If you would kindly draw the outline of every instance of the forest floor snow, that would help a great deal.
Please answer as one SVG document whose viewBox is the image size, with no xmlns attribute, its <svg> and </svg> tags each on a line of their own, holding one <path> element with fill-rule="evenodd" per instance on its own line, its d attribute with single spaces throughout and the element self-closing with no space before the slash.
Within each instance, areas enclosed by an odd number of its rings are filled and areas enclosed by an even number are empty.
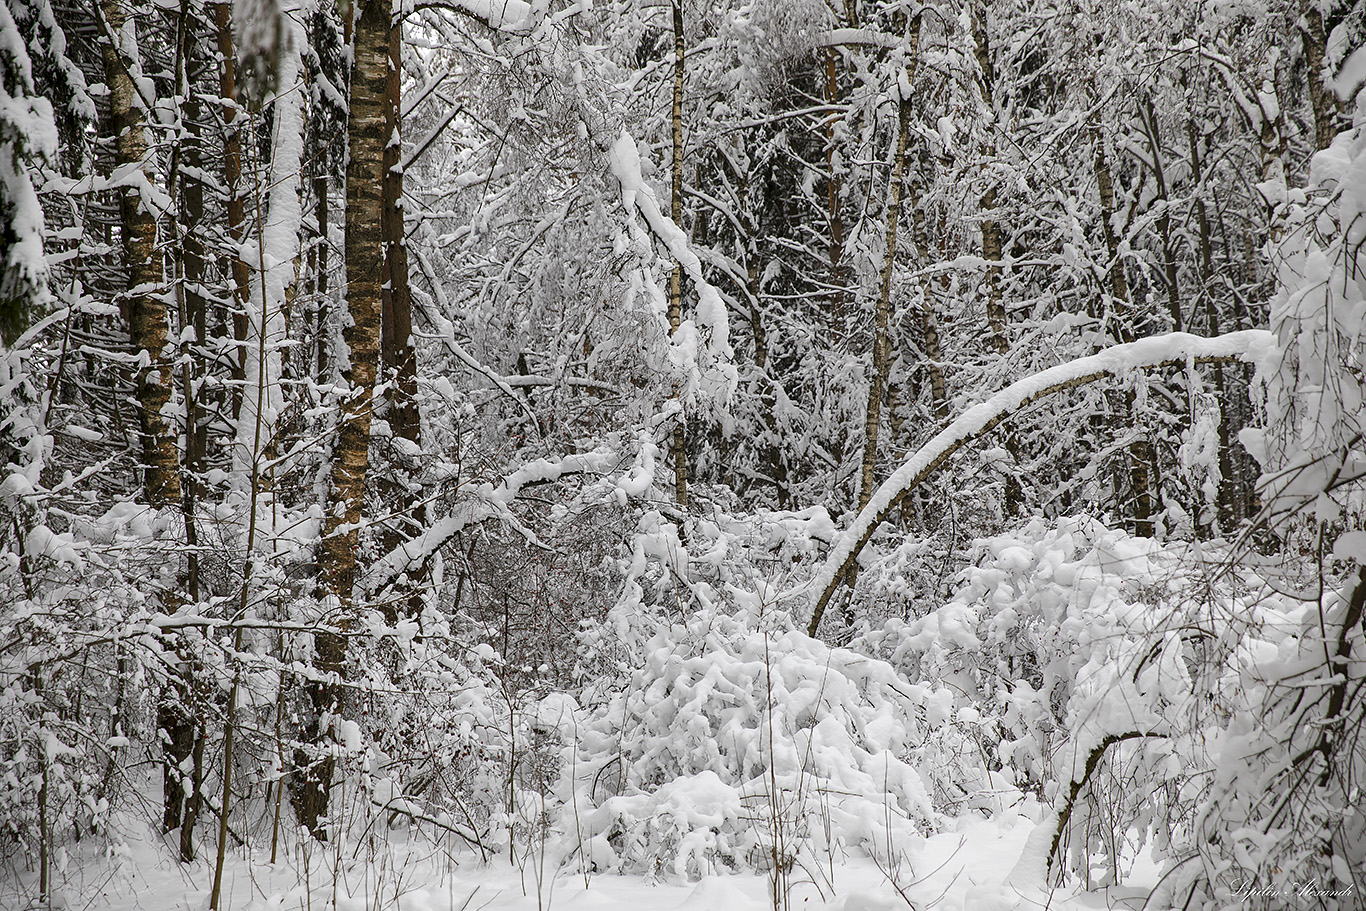
<svg viewBox="0 0 1366 911">
<path fill-rule="evenodd" d="M 318 911 L 330 907 L 343 911 L 579 911 L 749 911 L 774 907 L 771 878 L 763 873 L 717 875 L 690 882 L 665 875 L 652 882 L 641 876 L 585 874 L 572 859 L 557 871 L 539 871 L 535 854 L 519 865 L 504 857 L 483 861 L 474 853 L 418 839 L 335 848 L 304 839 L 282 844 L 275 864 L 269 863 L 269 845 L 230 851 L 225 863 L 222 911 Z M 1057 911 L 1140 907 L 1157 870 L 1141 858 L 1122 889 L 1086 893 L 1071 889 L 1025 894 L 1004 884 L 1039 814 L 1005 813 L 991 819 L 966 817 L 904 854 L 905 861 L 894 870 L 864 857 L 827 858 L 816 876 L 794 870 L 782 908 L 803 911 L 893 911 L 897 909 L 960 911 L 1008 911 L 1046 908 Z M 74 852 L 54 857 L 54 909 L 136 911 L 207 908 L 213 873 L 212 853 L 188 865 L 175 862 L 173 846 L 142 821 L 127 827 L 122 843 L 78 855 Z M 36 909 L 37 857 L 29 863 L 14 857 L 0 876 L 0 908 Z"/>
</svg>

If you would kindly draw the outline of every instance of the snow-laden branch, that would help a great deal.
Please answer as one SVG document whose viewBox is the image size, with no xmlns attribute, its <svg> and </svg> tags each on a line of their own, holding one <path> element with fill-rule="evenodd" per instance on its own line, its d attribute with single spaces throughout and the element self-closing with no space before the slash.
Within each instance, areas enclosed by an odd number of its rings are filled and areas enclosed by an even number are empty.
<svg viewBox="0 0 1366 911">
<path fill-rule="evenodd" d="M 603 394 L 622 396 L 626 394 L 624 388 L 606 381 L 576 376 L 527 374 L 523 375 L 506 375 L 497 377 L 510 388 L 572 386 L 584 388 Z"/>
<path fill-rule="evenodd" d="M 1265 100 L 1259 96 L 1256 101 L 1249 97 L 1237 64 L 1227 56 L 1216 52 L 1204 45 L 1190 38 L 1178 44 L 1175 51 L 1195 54 L 1213 65 L 1224 81 L 1233 100 L 1247 120 L 1251 130 L 1255 133 L 1260 131 L 1264 120 L 1276 120 L 1275 111 L 1267 112 Z"/>
<path fill-rule="evenodd" d="M 600 450 L 594 452 L 570 455 L 560 459 L 540 459 L 527 464 L 507 476 L 497 486 L 487 482 L 474 489 L 475 497 L 459 504 L 446 516 L 429 527 L 420 536 L 399 545 L 372 565 L 366 590 L 374 594 L 380 592 L 402 574 L 419 568 L 443 546 L 464 529 L 492 518 L 501 518 L 520 529 L 520 523 L 511 511 L 511 504 L 526 486 L 557 481 L 568 475 L 588 473 L 606 475 L 618 466 L 621 457 L 616 451 Z"/>
<path fill-rule="evenodd" d="M 519 0 L 419 0 L 419 2 L 404 2 L 401 13 L 405 17 L 413 13 L 428 10 L 438 10 L 457 13 L 471 18 L 495 31 L 517 34 L 531 32 L 541 18 L 532 4 Z"/>
<path fill-rule="evenodd" d="M 716 399 L 728 399 L 738 377 L 731 361 L 727 310 L 720 294 L 705 278 L 700 259 L 683 231 L 663 210 L 655 193 L 643 177 L 638 149 L 630 134 L 623 128 L 608 151 L 609 165 L 621 188 L 623 204 L 628 213 L 639 212 L 654 235 L 662 242 L 693 283 L 697 293 L 697 323 L 704 332 L 700 340 L 687 319 L 673 334 L 673 346 L 681 350 L 680 364 L 689 372 L 696 372 L 688 383 L 694 388 L 702 387 L 706 374 L 714 372 L 721 388 L 708 390 Z M 711 364 L 704 365 L 700 349 L 704 345 Z"/>
<path fill-rule="evenodd" d="M 861 46 L 877 47 L 889 49 L 901 46 L 904 41 L 903 37 L 868 28 L 835 28 L 821 35 L 816 42 L 816 47 Z"/>
<path fill-rule="evenodd" d="M 414 13 L 430 10 L 450 12 L 468 17 L 496 32 L 515 35 L 531 35 L 547 25 L 554 26 L 591 8 L 589 0 L 578 0 L 555 12 L 551 12 L 548 0 L 453 0 L 406 0 L 402 5 L 401 16 L 405 18 Z"/>
<path fill-rule="evenodd" d="M 1013 383 L 985 401 L 970 408 L 913 454 L 879 487 L 848 529 L 839 534 L 811 588 L 820 591 L 809 623 L 808 634 L 815 636 L 824 610 L 838 586 L 880 524 L 900 505 L 904 498 L 964 446 L 984 436 L 1022 408 L 1048 395 L 1133 371 L 1167 366 L 1238 361 L 1258 363 L 1275 348 L 1275 339 L 1267 330 L 1244 330 L 1209 339 L 1184 333 L 1172 333 L 1112 347 L 1096 354 L 1056 366 Z"/>
</svg>

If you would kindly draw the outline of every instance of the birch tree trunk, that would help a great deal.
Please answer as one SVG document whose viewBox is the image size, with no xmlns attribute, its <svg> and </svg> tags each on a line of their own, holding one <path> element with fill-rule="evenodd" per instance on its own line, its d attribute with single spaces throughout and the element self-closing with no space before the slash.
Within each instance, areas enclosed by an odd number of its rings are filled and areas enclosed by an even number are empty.
<svg viewBox="0 0 1366 911">
<path fill-rule="evenodd" d="M 346 299 L 351 319 L 343 330 L 345 366 L 342 375 L 346 389 L 333 456 L 323 538 L 318 551 L 319 570 L 328 607 L 327 617 L 340 632 L 321 630 L 315 635 L 316 667 L 322 678 L 309 685 L 313 714 L 304 736 L 317 744 L 324 738 L 328 721 L 343 709 L 341 680 L 345 679 L 345 635 L 354 624 L 353 592 L 369 461 L 369 444 L 374 388 L 379 366 L 384 248 L 382 234 L 386 98 L 392 13 L 389 0 L 372 0 L 364 4 L 356 21 L 353 42 L 354 68 L 350 92 L 345 221 Z M 325 749 L 312 762 L 304 755 L 305 770 L 295 785 L 294 800 L 299 820 L 317 837 L 325 837 L 322 825 L 327 813 L 335 761 Z"/>
<path fill-rule="evenodd" d="M 135 349 L 147 352 L 148 364 L 137 371 L 135 379 L 144 474 L 144 491 L 148 503 L 156 508 L 179 504 L 180 495 L 180 464 L 176 429 L 168 423 L 166 407 L 172 398 L 174 355 L 167 350 L 168 330 L 164 279 L 156 250 L 157 228 L 152 199 L 146 198 L 136 184 L 127 182 L 119 189 L 131 343 Z M 120 0 L 104 0 L 103 13 L 110 37 L 102 49 L 106 82 L 110 92 L 110 126 L 115 138 L 115 170 L 142 170 L 147 186 L 155 180 L 148 167 L 149 144 L 146 132 L 146 100 L 138 95 L 133 76 L 139 72 L 135 23 L 127 18 Z"/>
<path fill-rule="evenodd" d="M 147 363 L 135 375 L 146 501 L 155 508 L 182 508 L 179 447 L 176 430 L 168 417 L 175 379 L 175 347 L 170 345 L 166 285 L 156 246 L 157 227 L 152 198 L 145 198 L 141 187 L 153 185 L 146 121 L 148 99 L 140 96 L 135 78 L 141 75 L 135 22 L 127 17 L 119 0 L 108 0 L 101 7 L 108 38 L 102 49 L 106 82 L 110 91 L 110 128 L 115 138 L 115 171 L 140 169 L 143 173 L 142 186 L 128 181 L 119 189 L 122 239 L 127 277 L 127 309 L 132 347 L 146 353 Z M 187 709 L 183 669 L 166 683 L 157 698 L 157 728 L 167 735 L 162 758 L 162 823 L 166 832 L 182 825 L 185 794 L 180 764 L 192 753 L 196 730 Z"/>
<path fill-rule="evenodd" d="M 350 360 L 342 374 L 347 388 L 332 466 L 330 500 L 323 545 L 323 574 L 326 590 L 337 598 L 344 613 L 350 608 L 356 569 L 356 549 L 369 463 L 368 448 L 374 389 L 379 361 L 384 246 L 380 230 L 383 220 L 384 149 L 387 144 L 385 106 L 389 52 L 390 0 L 372 0 L 365 4 L 356 25 L 354 40 L 355 68 L 351 85 L 345 223 L 346 297 L 351 322 L 341 333 Z"/>
</svg>

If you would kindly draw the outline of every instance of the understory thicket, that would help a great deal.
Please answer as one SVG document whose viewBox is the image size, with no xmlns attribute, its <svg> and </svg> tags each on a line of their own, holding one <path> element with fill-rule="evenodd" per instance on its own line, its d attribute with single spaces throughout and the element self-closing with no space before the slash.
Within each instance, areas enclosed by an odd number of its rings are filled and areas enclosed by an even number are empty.
<svg viewBox="0 0 1366 911">
<path fill-rule="evenodd" d="M 1037 825 L 1001 889 L 1005 906 L 1051 889 L 1120 885 L 1141 857 L 1161 866 L 1148 908 L 1355 907 L 1366 892 L 1366 525 L 1366 7 L 1341 0 L 902 2 L 506 2 L 8 0 L 0 12 L 0 900 L 56 907 L 71 865 L 117 856 L 130 824 L 151 827 L 177 861 L 214 870 L 208 906 L 219 908 L 225 856 L 323 844 L 338 852 L 421 838 L 468 859 L 510 858 L 542 886 L 567 871 L 672 878 L 764 870 L 778 908 L 798 881 L 827 894 L 840 857 L 870 857 L 899 891 L 914 875 L 920 843 L 963 817 L 1037 811 Z"/>
</svg>

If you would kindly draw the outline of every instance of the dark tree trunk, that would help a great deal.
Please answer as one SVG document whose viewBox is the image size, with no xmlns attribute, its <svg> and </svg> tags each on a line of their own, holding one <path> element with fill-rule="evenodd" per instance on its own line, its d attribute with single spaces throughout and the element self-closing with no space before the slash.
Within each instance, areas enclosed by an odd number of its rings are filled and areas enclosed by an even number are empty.
<svg viewBox="0 0 1366 911">
<path fill-rule="evenodd" d="M 884 261 L 878 298 L 874 313 L 874 333 L 872 351 L 872 367 L 865 418 L 865 439 L 861 467 L 859 491 L 859 508 L 866 506 L 872 494 L 875 476 L 876 454 L 880 427 L 882 399 L 887 386 L 890 358 L 888 330 L 891 286 L 894 273 L 903 181 L 912 107 L 911 98 L 902 96 L 898 105 L 898 124 L 885 219 L 886 227 Z M 910 20 L 907 33 L 906 84 L 913 83 L 917 64 L 921 17 L 917 15 Z"/>
<path fill-rule="evenodd" d="M 1322 14 L 1318 2 L 1304 2 L 1303 22 L 1301 35 L 1306 71 L 1309 101 L 1313 113 L 1315 132 L 1315 150 L 1326 149 L 1338 132 L 1346 125 L 1342 123 L 1342 110 L 1335 91 L 1324 84 L 1323 69 L 1327 38 Z"/>
<path fill-rule="evenodd" d="M 681 228 L 683 183 L 683 106 L 685 39 L 682 0 L 672 0 L 672 15 L 674 42 L 674 73 L 671 115 L 672 135 L 671 200 L 670 212 L 672 220 Z M 687 506 L 686 415 L 680 410 L 674 429 L 671 450 L 675 476 L 675 500 L 680 509 Z M 681 324 L 682 286 L 682 265 L 676 263 L 671 275 L 668 314 L 671 332 L 676 332 Z"/>
<path fill-rule="evenodd" d="M 984 259 L 987 263 L 984 279 L 984 294 L 990 345 L 996 354 L 1003 356 L 1009 352 L 1010 343 L 1007 333 L 1007 319 L 1001 286 L 1002 237 L 1000 224 L 992 214 L 997 204 L 998 193 L 994 177 L 988 174 L 986 188 L 979 200 L 980 227 Z M 974 48 L 980 75 L 979 88 L 987 112 L 994 112 L 995 73 L 992 62 L 984 8 L 974 6 L 972 20 Z M 989 162 L 996 157 L 994 142 L 985 151 L 985 159 Z"/>
<path fill-rule="evenodd" d="M 214 10 L 218 47 L 221 63 L 219 92 L 223 109 L 225 135 L 223 155 L 228 235 L 232 242 L 233 251 L 228 254 L 228 266 L 234 285 L 232 326 L 238 354 L 232 361 L 233 387 L 231 413 L 235 420 L 239 412 L 245 371 L 245 348 L 248 329 L 247 314 L 247 297 L 250 292 L 250 270 L 237 250 L 245 239 L 246 225 L 245 196 L 242 189 L 242 141 L 240 129 L 244 119 L 238 115 L 237 102 L 236 54 L 232 37 L 231 2 L 215 3 Z"/>
<path fill-rule="evenodd" d="M 381 230 L 384 238 L 381 357 L 387 386 L 385 414 L 394 438 L 420 445 L 420 416 L 417 399 L 417 356 L 412 342 L 411 302 L 403 204 L 403 183 L 401 129 L 401 25 L 395 22 L 390 29 L 388 47 L 388 73 L 385 98 L 385 128 L 388 138 L 383 157 L 384 170 Z M 396 447 L 391 447 L 389 469 L 380 485 L 384 501 L 390 504 L 395 517 L 380 532 L 380 550 L 385 553 L 411 537 L 423 525 L 424 515 L 420 491 L 415 488 L 419 465 Z M 402 613 L 413 617 L 421 610 L 420 579 L 409 579 Z M 389 623 L 398 620 L 399 608 L 388 599 L 381 607 Z"/>
</svg>

